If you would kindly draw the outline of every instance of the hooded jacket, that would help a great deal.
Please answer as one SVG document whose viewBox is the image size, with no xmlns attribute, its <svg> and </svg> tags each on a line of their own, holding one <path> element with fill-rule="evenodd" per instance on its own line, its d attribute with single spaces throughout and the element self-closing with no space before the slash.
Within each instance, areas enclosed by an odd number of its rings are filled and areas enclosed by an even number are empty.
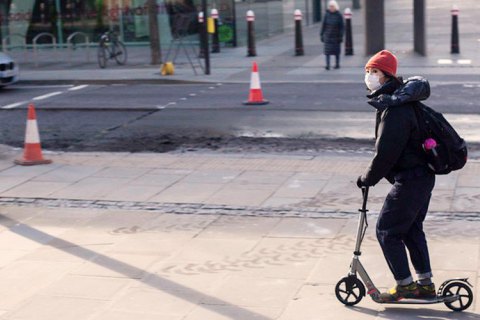
<svg viewBox="0 0 480 320">
<path fill-rule="evenodd" d="M 331 55 L 338 55 L 341 49 L 340 45 L 343 39 L 344 27 L 343 17 L 339 11 L 333 12 L 333 13 L 327 10 L 326 14 L 325 14 L 320 32 L 320 37 L 322 42 L 324 42 L 324 54 Z"/>
<path fill-rule="evenodd" d="M 383 177 L 393 183 L 393 178 L 397 173 L 414 168 L 427 166 L 422 144 L 420 131 L 415 112 L 416 102 L 427 99 L 430 94 L 430 87 L 428 81 L 421 77 L 412 77 L 403 82 L 392 79 L 386 83 L 378 90 L 367 96 L 371 100 L 367 102 L 376 109 L 375 143 L 375 155 L 362 178 L 365 185 L 372 186 L 378 183 Z"/>
</svg>

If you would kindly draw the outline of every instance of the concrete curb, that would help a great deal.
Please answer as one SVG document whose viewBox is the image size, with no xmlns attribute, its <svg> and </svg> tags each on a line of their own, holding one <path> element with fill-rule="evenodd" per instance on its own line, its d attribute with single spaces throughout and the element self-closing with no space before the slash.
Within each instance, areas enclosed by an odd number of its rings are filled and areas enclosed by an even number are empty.
<svg viewBox="0 0 480 320">
<path fill-rule="evenodd" d="M 25 85 L 67 85 L 100 84 L 100 85 L 105 84 L 158 84 L 170 85 L 175 84 L 197 84 L 212 83 L 207 81 L 193 81 L 177 79 L 143 79 L 91 79 L 87 80 L 79 79 L 53 79 L 23 80 L 19 80 L 16 84 Z M 211 82 L 217 82 L 216 80 Z"/>
</svg>

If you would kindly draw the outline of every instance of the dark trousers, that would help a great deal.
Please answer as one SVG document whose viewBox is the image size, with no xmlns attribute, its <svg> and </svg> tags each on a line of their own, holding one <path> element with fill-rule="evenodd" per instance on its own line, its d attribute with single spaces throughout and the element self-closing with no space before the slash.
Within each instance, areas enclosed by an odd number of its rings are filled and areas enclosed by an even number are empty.
<svg viewBox="0 0 480 320">
<path fill-rule="evenodd" d="M 336 55 L 335 56 L 336 66 L 339 66 L 340 60 L 340 55 L 338 54 Z M 326 66 L 329 67 L 330 67 L 330 56 L 332 55 L 326 55 Z"/>
<path fill-rule="evenodd" d="M 435 175 L 422 168 L 417 168 L 400 173 L 395 176 L 395 182 L 385 201 L 378 220 L 376 229 L 377 237 L 389 267 L 397 283 L 404 285 L 412 281 L 407 256 L 406 247 L 413 265 L 420 278 L 431 278 L 431 268 L 426 238 L 423 229 L 423 222 L 427 213 L 432 191 L 435 183 Z"/>
</svg>

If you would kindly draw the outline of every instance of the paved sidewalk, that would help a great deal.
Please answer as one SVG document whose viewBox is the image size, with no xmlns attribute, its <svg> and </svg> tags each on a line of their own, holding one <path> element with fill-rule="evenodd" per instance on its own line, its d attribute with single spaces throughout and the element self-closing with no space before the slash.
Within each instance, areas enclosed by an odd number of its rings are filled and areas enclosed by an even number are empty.
<svg viewBox="0 0 480 320">
<path fill-rule="evenodd" d="M 54 161 L 51 165 L 28 167 L 15 166 L 12 162 L 13 154 L 0 162 L 0 201 L 5 202 L 12 198 L 57 199 L 142 203 L 153 204 L 198 204 L 253 208 L 274 208 L 323 212 L 354 212 L 360 201 L 360 194 L 354 182 L 359 174 L 363 173 L 372 154 L 330 153 L 315 155 L 285 155 L 192 153 L 144 154 L 114 153 L 53 153 L 46 155 Z M 480 203 L 480 181 L 477 177 L 480 167 L 479 160 L 471 160 L 464 169 L 446 176 L 438 176 L 430 211 L 442 213 L 479 213 Z M 390 186 L 385 180 L 373 189 L 370 202 L 372 211 L 378 211 Z"/>
<path fill-rule="evenodd" d="M 313 156 L 192 154 L 111 154 L 107 153 L 47 154 L 55 161 L 51 165 L 28 167 L 13 166 L 11 162 L 17 152 L 2 148 L 0 165 L 0 319 L 79 320 L 167 319 L 171 320 L 262 319 L 297 320 L 342 319 L 480 319 L 480 300 L 476 300 L 467 313 L 453 314 L 443 305 L 406 308 L 376 305 L 367 296 L 356 308 L 347 308 L 338 303 L 333 293 L 334 284 L 347 273 L 355 238 L 359 192 L 352 182 L 366 165 L 370 156 L 331 154 Z M 448 278 L 469 276 L 478 297 L 480 280 L 480 258 L 479 183 L 477 178 L 480 162 L 472 161 L 462 172 L 438 179 L 427 229 L 437 284 Z M 374 214 L 364 243 L 362 259 L 378 286 L 383 289 L 393 282 L 374 236 Z M 372 190 L 371 209 L 377 211 L 389 186 L 383 183 Z"/>
</svg>

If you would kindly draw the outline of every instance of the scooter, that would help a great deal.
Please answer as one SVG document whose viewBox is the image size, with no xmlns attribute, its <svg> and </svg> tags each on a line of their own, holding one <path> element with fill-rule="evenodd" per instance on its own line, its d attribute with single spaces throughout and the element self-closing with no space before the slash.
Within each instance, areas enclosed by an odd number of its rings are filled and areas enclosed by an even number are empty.
<svg viewBox="0 0 480 320">
<path fill-rule="evenodd" d="M 454 311 L 463 311 L 470 307 L 473 301 L 472 285 L 468 282 L 468 278 L 448 279 L 439 288 L 436 297 L 429 299 L 404 299 L 397 301 L 389 302 L 385 302 L 380 299 L 380 293 L 373 283 L 364 267 L 360 261 L 361 247 L 368 226 L 367 217 L 367 213 L 368 187 L 362 188 L 363 200 L 363 204 L 361 209 L 359 209 L 360 214 L 355 249 L 353 259 L 350 266 L 349 274 L 345 277 L 339 280 L 335 288 L 335 293 L 338 300 L 342 303 L 348 306 L 352 306 L 358 304 L 366 294 L 370 295 L 374 302 L 389 304 L 430 304 L 443 303 L 450 309 Z"/>
</svg>

